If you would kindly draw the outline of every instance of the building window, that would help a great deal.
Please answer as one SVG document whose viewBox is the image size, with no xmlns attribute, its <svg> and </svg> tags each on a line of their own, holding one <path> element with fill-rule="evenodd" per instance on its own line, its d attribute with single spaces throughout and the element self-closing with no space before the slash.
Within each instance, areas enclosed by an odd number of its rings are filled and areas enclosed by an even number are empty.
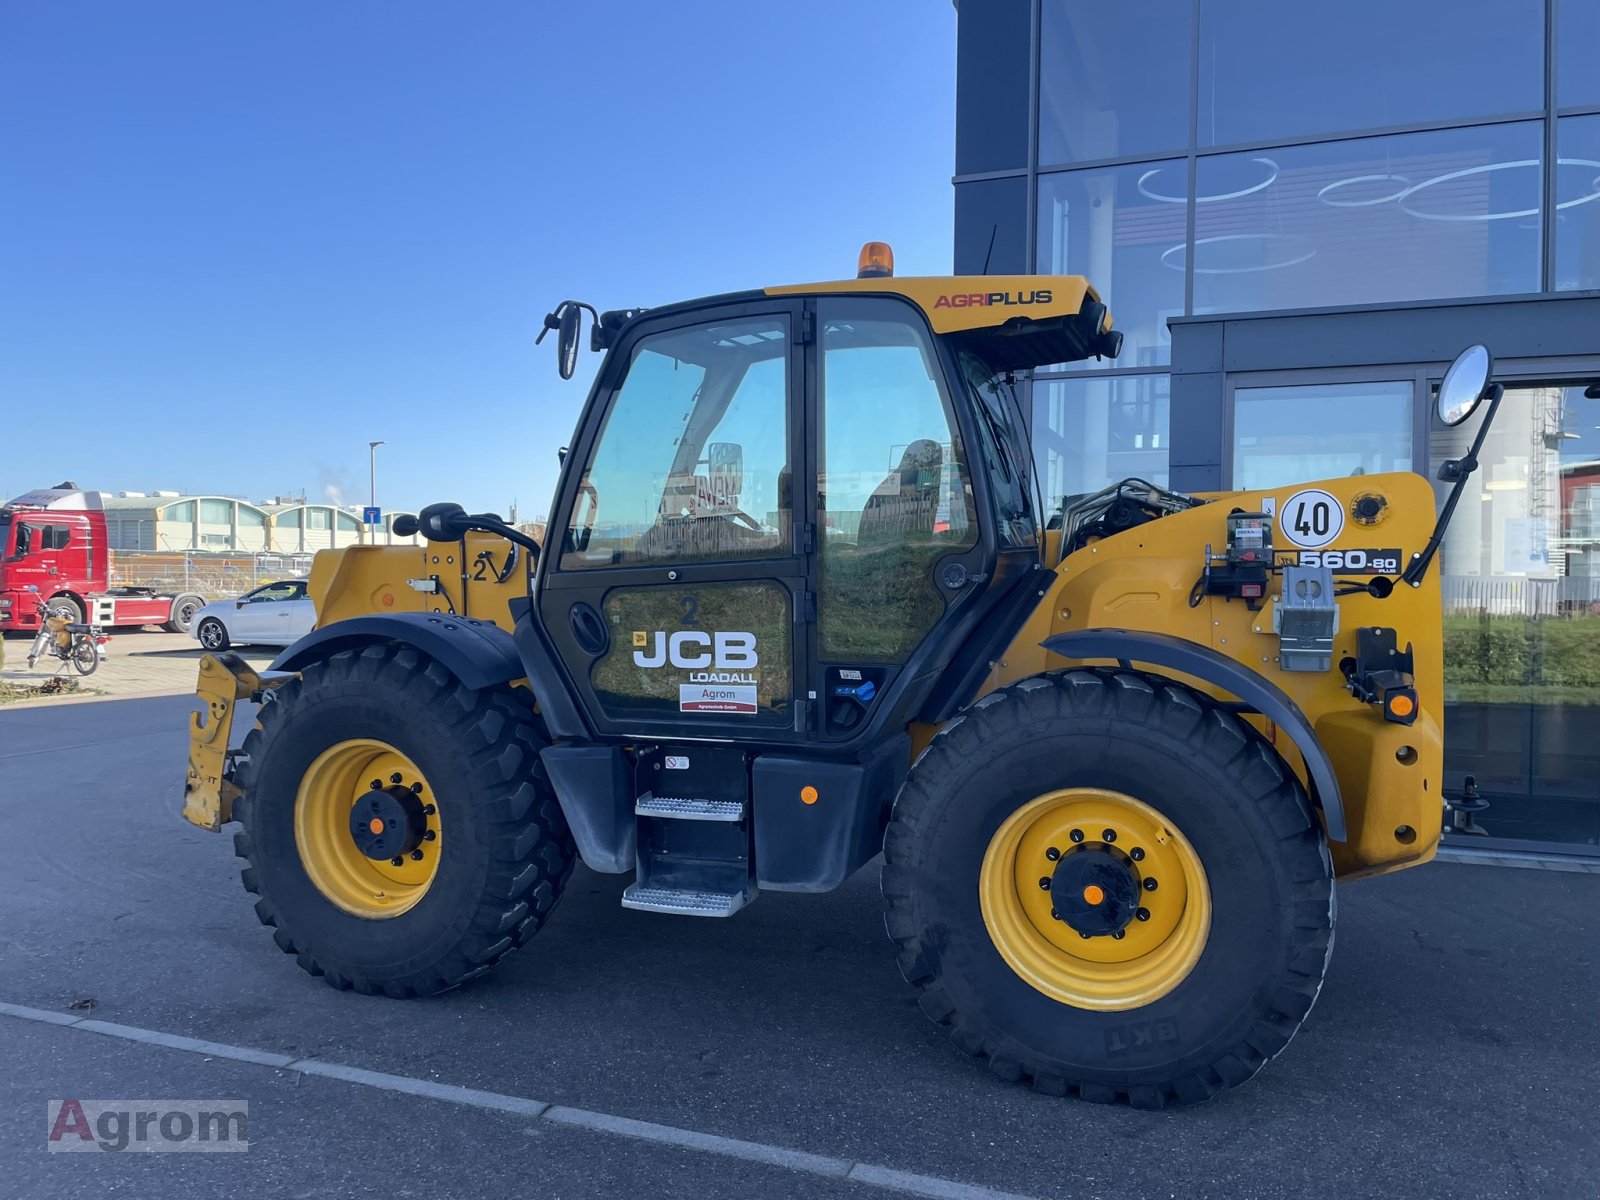
<svg viewBox="0 0 1600 1200">
<path fill-rule="evenodd" d="M 1182 159 L 1159 162 L 1049 174 L 1040 178 L 1038 268 L 1041 273 L 1086 275 L 1110 308 L 1115 328 L 1124 332 L 1124 347 L 1114 366 L 1147 368 L 1170 362 L 1169 317 L 1183 315 L 1184 295 L 1182 252 L 1186 228 L 1187 165 Z M 1075 366 L 1089 368 L 1108 365 L 1091 359 Z"/>
<path fill-rule="evenodd" d="M 341 512 L 336 514 L 338 529 L 342 532 L 360 533 L 362 529 L 361 523 L 352 515 Z"/>
<path fill-rule="evenodd" d="M 195 502 L 191 500 L 175 503 L 160 511 L 161 519 L 176 523 L 191 524 L 195 521 Z"/>
<path fill-rule="evenodd" d="M 1316 144 L 1201 158 L 1198 164 L 1193 272 L 1195 313 L 1345 305 L 1538 291 L 1541 273 L 1542 128 L 1538 121 Z M 1162 261 L 1179 274 L 1190 257 L 1180 239 Z"/>
<path fill-rule="evenodd" d="M 1458 0 L 1343 0 L 1336 4 L 1300 4 L 1274 0 L 1206 0 L 1201 6 L 1198 133 L 1199 146 L 1219 146 L 1543 110 L 1544 0 L 1476 0 L 1467 19 Z M 1595 67 L 1591 41 L 1580 70 L 1592 75 Z M 1568 0 L 1562 8 L 1588 6 Z"/>
<path fill-rule="evenodd" d="M 330 511 L 326 508 L 319 507 L 305 509 L 306 529 L 327 531 L 331 526 Z"/>
<path fill-rule="evenodd" d="M 261 528 L 265 526 L 266 518 L 265 514 L 252 508 L 241 506 L 238 510 L 238 522 L 241 529 L 248 528 Z"/>
<path fill-rule="evenodd" d="M 1558 125 L 1558 158 L 1555 239 L 1556 268 L 1554 290 L 1581 290 L 1600 289 L 1600 115 L 1562 119 Z"/>
<path fill-rule="evenodd" d="M 1597 51 L 1600 47 L 1600 7 L 1591 0 L 1551 0 L 1556 3 L 1557 25 L 1557 100 L 1559 106 L 1600 105 L 1600 72 L 1597 68 Z"/>
<path fill-rule="evenodd" d="M 1089 494 L 1128 478 L 1139 478 L 1161 486 L 1167 486 L 1170 377 L 1164 374 L 1126 375 L 1089 379 L 1037 379 L 1033 386 L 1033 444 L 1047 516 L 1056 510 L 1064 498 Z"/>
<path fill-rule="evenodd" d="M 231 525 L 233 505 L 231 501 L 216 499 L 202 499 L 200 503 L 200 520 L 202 524 L 211 525 Z"/>
<path fill-rule="evenodd" d="M 1412 470 L 1413 384 L 1409 381 L 1252 387 L 1236 388 L 1233 409 L 1233 487 L 1252 490 L 1280 487 L 1303 481 Z"/>
<path fill-rule="evenodd" d="M 1192 0 L 1129 0 L 1107 5 L 1084 4 L 1073 0 L 1044 0 L 1041 16 L 1039 162 L 1050 164 L 1158 154 L 1184 150 L 1189 141 Z"/>
</svg>

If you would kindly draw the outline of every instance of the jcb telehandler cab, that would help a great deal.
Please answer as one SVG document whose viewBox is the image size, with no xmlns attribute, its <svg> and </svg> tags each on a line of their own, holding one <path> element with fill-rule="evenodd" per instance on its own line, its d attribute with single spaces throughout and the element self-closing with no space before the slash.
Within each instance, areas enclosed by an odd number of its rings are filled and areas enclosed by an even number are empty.
<svg viewBox="0 0 1600 1200">
<path fill-rule="evenodd" d="M 1415 474 L 1364 475 L 1254 492 L 1191 496 L 1134 478 L 1084 497 L 1041 496 L 1013 378 L 1033 366 L 1115 354 L 1121 340 L 1091 285 L 1077 277 L 894 278 L 872 243 L 860 278 L 601 314 L 569 301 L 547 318 L 570 376 L 585 312 L 604 360 L 570 446 L 543 545 L 492 517 L 437 503 L 420 514 L 425 545 L 319 553 L 311 577 L 320 625 L 259 677 L 231 654 L 203 659 L 184 816 L 209 829 L 236 820 L 244 884 L 280 947 L 334 986 L 409 998 L 462 984 L 532 937 L 555 906 L 579 856 L 592 871 L 635 874 L 621 901 L 629 908 L 726 918 L 767 892 L 832 889 L 881 852 L 888 931 L 926 1012 L 999 1075 L 1051 1092 L 1150 1107 L 1199 1100 L 1247 1079 L 1286 1045 L 1317 997 L 1334 936 L 1334 878 L 1374 874 L 1429 860 L 1441 831 L 1441 624 L 1434 492 Z M 1440 386 L 1440 420 L 1464 421 L 1488 386 L 1488 352 L 1474 346 Z M 235 704 L 263 701 L 240 753 L 226 751 Z M 1458 490 L 1476 463 L 1472 453 L 1451 465 Z"/>
</svg>

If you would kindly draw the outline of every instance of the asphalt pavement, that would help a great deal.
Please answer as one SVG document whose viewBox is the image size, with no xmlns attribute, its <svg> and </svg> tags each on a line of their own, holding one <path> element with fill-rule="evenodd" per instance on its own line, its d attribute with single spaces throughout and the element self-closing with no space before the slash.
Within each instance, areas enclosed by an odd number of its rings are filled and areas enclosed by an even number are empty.
<svg viewBox="0 0 1600 1200">
<path fill-rule="evenodd" d="M 180 820 L 187 698 L 0 709 L 0 811 L 10 846 L 0 878 L 0 1002 L 236 1047 L 565 1106 L 537 1117 L 387 1090 L 351 1074 L 339 1078 L 0 1015 L 0 1041 L 11 1069 L 0 1075 L 0 1192 L 33 1198 L 111 1194 L 181 1199 L 236 1191 L 283 1196 L 894 1196 L 897 1189 L 606 1128 L 616 1117 L 917 1176 L 901 1193 L 972 1195 L 971 1186 L 1035 1197 L 1530 1196 L 1600 1194 L 1600 961 L 1595 936 L 1600 876 L 1440 864 L 1340 888 L 1338 941 L 1324 992 L 1300 1036 L 1254 1081 L 1198 1108 L 1151 1114 L 1051 1098 L 999 1081 L 949 1046 L 899 977 L 883 929 L 874 865 L 826 896 L 769 894 L 729 921 L 703 921 L 621 910 L 622 878 L 579 872 L 538 940 L 471 985 L 430 1000 L 399 1002 L 332 991 L 276 950 L 240 886 L 230 841 Z M 217 1155 L 46 1154 L 46 1100 L 64 1097 L 246 1097 L 252 1106 L 250 1151 Z"/>
</svg>

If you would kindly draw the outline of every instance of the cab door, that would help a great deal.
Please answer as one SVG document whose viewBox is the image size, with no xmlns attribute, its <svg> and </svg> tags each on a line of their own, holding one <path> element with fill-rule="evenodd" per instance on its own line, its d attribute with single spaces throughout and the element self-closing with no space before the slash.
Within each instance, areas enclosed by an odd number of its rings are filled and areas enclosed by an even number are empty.
<svg viewBox="0 0 1600 1200">
<path fill-rule="evenodd" d="M 552 520 L 547 552 L 540 564 L 539 614 L 595 729 L 604 735 L 788 742 L 803 739 L 810 727 L 813 689 L 806 663 L 810 599 L 805 524 L 796 520 L 796 481 L 815 477 L 801 431 L 806 374 L 801 303 L 765 300 L 698 308 L 637 322 L 612 352 L 593 393 Z"/>
</svg>

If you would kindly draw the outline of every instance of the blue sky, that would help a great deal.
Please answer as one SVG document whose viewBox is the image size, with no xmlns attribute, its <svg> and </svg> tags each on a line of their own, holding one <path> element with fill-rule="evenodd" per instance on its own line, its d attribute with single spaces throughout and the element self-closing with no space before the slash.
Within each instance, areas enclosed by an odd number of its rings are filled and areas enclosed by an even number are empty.
<svg viewBox="0 0 1600 1200">
<path fill-rule="evenodd" d="M 851 275 L 861 241 L 892 241 L 900 274 L 945 274 L 951 262 L 955 9 L 943 0 L 818 0 L 791 6 L 730 0 L 423 3 L 395 1 L 0 3 L 0 498 L 66 478 L 106 491 L 167 489 L 264 497 L 293 493 L 366 501 L 368 440 L 378 438 L 378 499 L 392 509 L 452 498 L 473 508 L 541 515 L 599 356 L 584 354 L 574 382 L 558 380 L 551 343 L 532 345 L 544 312 L 568 295 L 608 308 L 648 305 L 739 288 Z"/>
</svg>

